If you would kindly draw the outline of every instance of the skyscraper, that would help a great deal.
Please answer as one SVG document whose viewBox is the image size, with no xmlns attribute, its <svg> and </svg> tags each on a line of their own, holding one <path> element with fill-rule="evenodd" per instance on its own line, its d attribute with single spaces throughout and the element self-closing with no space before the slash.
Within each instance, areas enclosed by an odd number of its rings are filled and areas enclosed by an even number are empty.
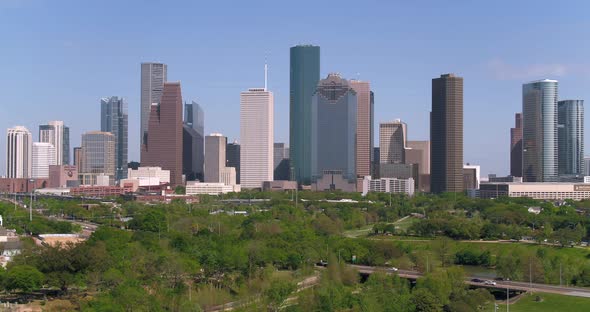
<svg viewBox="0 0 590 312">
<path fill-rule="evenodd" d="M 69 164 L 69 128 L 65 126 L 63 121 L 51 121 L 47 123 L 49 124 L 39 126 L 39 141 L 52 144 L 55 148 L 55 157 L 57 165 Z"/>
<path fill-rule="evenodd" d="M 115 152 L 116 138 L 111 132 L 91 131 L 83 134 L 81 144 L 81 170 L 79 173 L 83 185 L 94 185 L 99 184 L 99 176 L 103 176 L 108 177 L 109 185 L 113 185 L 115 181 L 115 176 L 116 172 L 115 165 L 116 161 Z"/>
<path fill-rule="evenodd" d="M 226 162 L 226 150 L 227 138 L 219 133 L 213 133 L 205 137 L 205 151 L 204 174 L 204 182 L 217 183 L 221 182 L 221 174 Z"/>
<path fill-rule="evenodd" d="M 52 144 L 48 143 L 40 142 L 34 142 L 32 148 L 32 178 L 49 178 L 49 165 L 55 165 L 55 148 Z"/>
<path fill-rule="evenodd" d="M 401 164 L 405 163 L 405 152 L 407 143 L 407 125 L 399 119 L 392 122 L 388 122 L 380 123 L 379 132 L 380 155 L 379 158 L 381 164 Z"/>
<path fill-rule="evenodd" d="M 371 175 L 371 154 L 373 146 L 373 98 L 369 82 L 356 80 L 350 80 L 349 84 L 352 89 L 356 91 L 357 97 L 357 122 L 356 145 L 356 169 L 357 175 L 360 179 L 362 186 L 362 177 Z"/>
<path fill-rule="evenodd" d="M 160 167 L 165 170 L 170 170 L 170 182 L 172 186 L 182 185 L 183 129 L 182 120 L 183 108 L 180 82 L 166 82 L 163 89 L 160 104 L 152 104 L 148 128 L 147 139 L 147 144 L 143 147 L 141 155 L 141 165 Z"/>
<path fill-rule="evenodd" d="M 194 101 L 190 103 L 185 103 L 184 106 L 183 141 L 183 172 L 186 176 L 188 180 L 203 180 L 204 150 L 204 113 L 199 104 Z"/>
<path fill-rule="evenodd" d="M 431 139 L 431 192 L 435 193 L 448 192 L 463 192 L 463 78 L 450 74 L 444 74 L 439 78 L 432 79 L 432 103 L 430 135 Z"/>
<path fill-rule="evenodd" d="M 559 150 L 558 154 L 559 174 L 561 175 L 584 176 L 584 115 L 583 100 L 564 100 L 558 102 L 558 144 Z"/>
<path fill-rule="evenodd" d="M 236 174 L 236 183 L 239 184 L 241 183 L 240 178 L 240 163 L 241 147 L 237 140 L 233 142 L 226 144 L 226 167 L 231 167 L 235 168 Z"/>
<path fill-rule="evenodd" d="M 418 172 L 419 176 L 418 181 L 418 186 L 417 190 L 424 192 L 430 192 L 430 164 L 431 160 L 430 151 L 430 142 L 426 140 L 427 141 L 413 141 L 407 140 L 407 147 L 405 151 L 405 164 L 418 164 Z"/>
<path fill-rule="evenodd" d="M 522 177 L 522 160 L 523 162 L 522 155 L 523 152 L 522 147 L 522 139 L 523 135 L 522 120 L 522 113 L 515 113 L 515 127 L 511 129 L 510 134 L 511 138 L 510 161 L 510 175 L 514 177 Z"/>
<path fill-rule="evenodd" d="M 7 145 L 6 170 L 8 178 L 30 178 L 32 175 L 32 135 L 27 128 L 20 126 L 15 126 L 17 127 L 7 129 Z"/>
<path fill-rule="evenodd" d="M 141 63 L 141 109 L 140 140 L 140 144 L 143 145 L 147 144 L 147 135 L 152 103 L 159 103 L 162 95 L 164 84 L 167 80 L 167 65 L 162 63 Z"/>
<path fill-rule="evenodd" d="M 299 183 L 307 185 L 311 183 L 311 113 L 312 109 L 311 105 L 312 97 L 316 90 L 320 77 L 320 47 L 309 45 L 300 45 L 290 48 L 290 148 L 291 178 Z"/>
<path fill-rule="evenodd" d="M 127 178 L 128 150 L 128 107 L 125 99 L 114 96 L 101 99 L 101 131 L 112 133 L 115 137 L 115 166 L 116 170 L 115 179 L 119 180 Z"/>
<path fill-rule="evenodd" d="M 243 188 L 262 188 L 263 181 L 272 181 L 274 177 L 274 160 L 273 156 L 274 130 L 274 104 L 273 93 L 264 88 L 252 88 L 247 91 L 241 93 L 240 118 L 240 141 L 241 145 L 240 156 L 240 183 Z"/>
<path fill-rule="evenodd" d="M 77 169 L 77 172 L 81 172 L 82 164 L 82 160 L 81 147 L 74 147 L 73 149 L 73 153 L 74 157 L 73 158 L 73 162 Z"/>
<path fill-rule="evenodd" d="M 550 182 L 558 180 L 558 132 L 557 128 L 558 116 L 557 104 L 558 94 L 558 81 L 545 79 L 531 82 L 523 85 L 523 181 L 528 182 Z"/>
<path fill-rule="evenodd" d="M 289 162 L 289 148 L 285 147 L 285 143 L 274 143 L 274 150 L 273 155 L 274 159 L 273 163 L 274 171 L 274 180 L 289 180 L 290 177 L 289 172 L 290 165 Z"/>
<path fill-rule="evenodd" d="M 356 144 L 357 122 L 357 93 L 350 87 L 349 83 L 338 74 L 329 74 L 327 78 L 320 81 L 312 98 L 311 129 L 311 146 L 312 182 L 321 178 L 326 171 L 341 172 L 344 178 L 356 184 Z"/>
</svg>

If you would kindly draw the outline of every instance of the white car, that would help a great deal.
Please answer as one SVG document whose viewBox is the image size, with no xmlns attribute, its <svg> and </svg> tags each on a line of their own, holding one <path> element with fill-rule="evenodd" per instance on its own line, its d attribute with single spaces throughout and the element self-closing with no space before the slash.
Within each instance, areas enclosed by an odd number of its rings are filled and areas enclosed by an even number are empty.
<svg viewBox="0 0 590 312">
<path fill-rule="evenodd" d="M 496 283 L 495 281 L 487 280 L 483 282 L 485 283 L 483 284 L 490 285 L 494 285 L 495 287 Z"/>
<path fill-rule="evenodd" d="M 387 270 L 394 272 L 397 272 L 398 270 L 399 269 L 395 267 L 391 267 Z"/>
</svg>

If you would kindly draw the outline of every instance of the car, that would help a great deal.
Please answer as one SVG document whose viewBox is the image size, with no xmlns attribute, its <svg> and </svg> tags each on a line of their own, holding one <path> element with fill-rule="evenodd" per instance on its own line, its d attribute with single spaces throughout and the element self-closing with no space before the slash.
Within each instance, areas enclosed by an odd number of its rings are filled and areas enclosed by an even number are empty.
<svg viewBox="0 0 590 312">
<path fill-rule="evenodd" d="M 496 284 L 496 282 L 491 280 L 485 280 L 484 283 L 486 285 L 491 285 L 495 286 Z"/>
<path fill-rule="evenodd" d="M 399 271 L 397 270 L 399 269 L 395 267 L 391 267 L 387 269 L 390 271 L 395 272 Z"/>
<path fill-rule="evenodd" d="M 318 266 L 327 267 L 328 263 L 328 262 L 324 260 L 321 260 L 315 264 Z"/>
<path fill-rule="evenodd" d="M 471 282 L 478 283 L 482 283 L 485 281 L 477 278 L 473 278 L 471 281 Z"/>
</svg>

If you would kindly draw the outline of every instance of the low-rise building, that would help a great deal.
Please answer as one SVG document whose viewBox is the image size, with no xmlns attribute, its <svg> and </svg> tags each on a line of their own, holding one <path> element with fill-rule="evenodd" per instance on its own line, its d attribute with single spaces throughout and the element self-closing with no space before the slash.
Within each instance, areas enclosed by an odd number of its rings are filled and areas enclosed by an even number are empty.
<svg viewBox="0 0 590 312">
<path fill-rule="evenodd" d="M 38 179 L 16 178 L 0 178 L 0 193 L 30 193 L 31 191 L 47 187 L 49 182 L 48 179 Z"/>
<path fill-rule="evenodd" d="M 210 195 L 216 195 L 229 193 L 234 192 L 240 192 L 241 190 L 240 185 L 227 185 L 223 183 L 212 183 L 193 181 L 189 181 L 186 185 L 186 195 L 199 195 L 203 194 Z"/>
<path fill-rule="evenodd" d="M 542 200 L 563 200 L 568 199 L 577 200 L 581 200 L 590 198 L 590 184 L 578 183 L 556 182 L 524 182 L 520 183 L 516 182 L 488 182 L 480 184 L 479 198 L 496 198 L 504 196 L 513 197 L 525 197 Z"/>
<path fill-rule="evenodd" d="M 343 171 L 339 170 L 324 170 L 322 175 L 313 182 L 311 186 L 311 190 L 316 191 L 330 191 L 339 190 L 345 192 L 357 192 L 357 185 L 356 180 L 351 180 L 344 176 Z"/>
<path fill-rule="evenodd" d="M 124 194 L 127 192 L 122 187 L 116 186 L 79 186 L 81 187 L 70 188 L 70 196 L 77 196 L 99 197 L 104 197 L 119 196 Z"/>
<path fill-rule="evenodd" d="M 415 182 L 413 178 L 402 179 L 400 178 L 388 178 L 372 179 L 371 176 L 366 176 L 363 180 L 363 190 L 362 194 L 364 196 L 370 192 L 391 193 L 401 193 L 406 194 L 410 196 L 414 195 L 415 189 Z"/>
<path fill-rule="evenodd" d="M 283 191 L 296 190 L 297 188 L 297 182 L 295 181 L 279 180 L 276 180 L 272 181 L 264 181 L 262 187 L 263 191 Z"/>
</svg>

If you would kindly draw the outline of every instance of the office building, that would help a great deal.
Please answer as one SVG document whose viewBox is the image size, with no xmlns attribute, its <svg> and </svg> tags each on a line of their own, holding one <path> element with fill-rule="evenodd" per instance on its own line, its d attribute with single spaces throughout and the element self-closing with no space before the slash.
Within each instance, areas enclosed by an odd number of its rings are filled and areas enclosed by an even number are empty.
<svg viewBox="0 0 590 312">
<path fill-rule="evenodd" d="M 380 153 L 380 147 L 374 147 L 372 153 L 372 159 L 371 176 L 377 178 L 379 178 L 379 173 Z"/>
<path fill-rule="evenodd" d="M 236 169 L 236 183 L 239 184 L 241 183 L 240 176 L 240 158 L 241 150 L 240 145 L 237 140 L 232 143 L 227 143 L 226 146 L 226 167 L 232 167 Z"/>
<path fill-rule="evenodd" d="M 69 132 L 69 128 L 65 126 L 63 121 L 51 121 L 44 125 L 39 125 L 39 142 L 50 143 L 55 147 L 55 157 L 57 165 L 69 164 L 69 153 L 70 147 Z"/>
<path fill-rule="evenodd" d="M 195 195 L 217 195 L 230 193 L 235 192 L 240 192 L 240 185 L 227 185 L 223 183 L 199 182 L 193 181 L 189 181 L 186 185 L 186 195 L 192 196 Z"/>
<path fill-rule="evenodd" d="M 474 190 L 479 189 L 480 183 L 480 166 L 478 165 L 470 165 L 469 163 L 463 166 L 463 185 L 465 190 Z"/>
<path fill-rule="evenodd" d="M 523 136 L 522 117 L 522 113 L 515 113 L 515 127 L 510 130 L 511 145 L 510 146 L 510 175 L 517 177 L 522 177 L 522 161 L 523 149 L 522 140 Z"/>
<path fill-rule="evenodd" d="M 317 86 L 320 79 L 320 47 L 309 45 L 300 45 L 290 48 L 290 137 L 289 141 L 290 145 L 290 172 L 292 179 L 301 184 L 307 185 L 311 185 L 311 127 L 312 97 L 316 91 Z"/>
<path fill-rule="evenodd" d="M 409 196 L 413 196 L 415 192 L 415 181 L 411 178 L 404 179 L 398 178 L 386 178 L 374 179 L 369 176 L 365 176 L 363 180 L 362 196 L 366 196 L 369 192 L 390 193 L 401 194 L 405 194 Z"/>
<path fill-rule="evenodd" d="M 558 164 L 560 176 L 584 176 L 584 115 L 583 100 L 564 100 L 558 102 Z"/>
<path fill-rule="evenodd" d="M 550 182 L 558 180 L 558 130 L 557 126 L 558 118 L 557 102 L 558 96 L 558 81 L 545 79 L 531 82 L 523 85 L 523 108 L 522 112 L 523 124 L 523 180 L 526 182 Z"/>
<path fill-rule="evenodd" d="M 148 144 L 147 138 L 150 116 L 153 103 L 154 104 L 160 103 L 161 97 L 163 92 L 164 84 L 167 80 L 167 65 L 162 63 L 141 63 L 141 95 L 140 100 L 141 104 L 140 123 L 140 145 L 144 145 Z"/>
<path fill-rule="evenodd" d="M 495 183 L 489 182 L 483 182 L 480 184 L 479 197 L 483 198 L 516 197 L 526 197 L 539 200 L 549 200 L 554 201 L 558 200 L 562 201 L 567 199 L 578 200 L 590 199 L 590 184 L 585 183 L 553 182 L 499 182 Z"/>
<path fill-rule="evenodd" d="M 220 182 L 225 184 L 226 185 L 236 185 L 236 169 L 233 167 L 225 167 L 220 169 Z"/>
<path fill-rule="evenodd" d="M 369 82 L 356 80 L 350 80 L 349 85 L 357 93 L 357 120 L 356 143 L 356 173 L 361 182 L 363 177 L 371 175 L 371 156 L 373 145 L 373 98 Z"/>
<path fill-rule="evenodd" d="M 356 154 L 357 94 L 350 86 L 347 81 L 338 74 L 331 73 L 327 78 L 320 81 L 316 91 L 312 98 L 311 146 L 312 150 L 312 181 L 321 178 L 325 171 L 341 171 L 344 178 L 355 183 L 357 178 L 356 169 Z"/>
<path fill-rule="evenodd" d="M 590 176 L 590 157 L 586 156 L 584 158 L 584 176 Z"/>
<path fill-rule="evenodd" d="M 32 178 L 49 178 L 49 167 L 56 164 L 55 155 L 56 157 L 55 149 L 53 145 L 49 143 L 39 142 L 34 142 L 32 148 Z"/>
<path fill-rule="evenodd" d="M 416 190 L 421 192 L 426 193 L 430 192 L 430 141 L 413 141 L 407 140 L 407 147 L 405 150 L 405 164 L 413 164 L 418 166 L 418 181 L 419 183 Z"/>
<path fill-rule="evenodd" d="M 392 122 L 388 122 L 380 123 L 379 132 L 380 155 L 379 158 L 381 164 L 401 164 L 405 163 L 405 154 L 407 143 L 407 124 L 398 119 Z"/>
<path fill-rule="evenodd" d="M 141 165 L 160 167 L 165 170 L 170 170 L 171 178 L 170 182 L 171 186 L 183 185 L 182 174 L 183 136 L 182 116 L 183 108 L 182 103 L 181 86 L 179 82 L 165 82 L 160 103 L 152 105 L 151 110 L 147 136 L 147 144 L 143 146 L 141 157 Z"/>
<path fill-rule="evenodd" d="M 265 181 L 263 184 L 263 188 L 262 186 L 263 191 L 295 191 L 297 188 L 297 182 L 295 181 L 279 180 L 275 180 L 273 181 Z"/>
<path fill-rule="evenodd" d="M 274 177 L 274 162 L 273 154 L 274 134 L 274 104 L 273 93 L 269 91 L 265 88 L 252 88 L 247 91 L 241 92 L 240 99 L 240 183 L 242 188 L 262 188 L 263 181 L 272 181 Z"/>
<path fill-rule="evenodd" d="M 163 184 L 170 184 L 170 177 L 171 175 L 170 170 L 164 170 L 160 167 L 139 167 L 135 169 L 128 168 L 128 178 L 125 180 L 139 180 L 138 187 L 159 186 Z"/>
<path fill-rule="evenodd" d="M 432 79 L 432 103 L 430 135 L 431 139 L 431 164 L 430 168 L 431 174 L 431 192 L 435 193 L 450 192 L 463 192 L 463 78 L 450 74 L 445 74 L 438 78 Z"/>
<path fill-rule="evenodd" d="M 185 103 L 184 108 L 183 147 L 183 172 L 185 175 L 187 180 L 203 180 L 204 152 L 204 112 L 200 105 L 194 101 L 190 103 Z"/>
<path fill-rule="evenodd" d="M 290 169 L 289 152 L 289 148 L 285 147 L 285 143 L 274 143 L 274 151 L 273 155 L 274 159 L 274 175 L 273 173 L 274 180 L 289 180 L 290 176 L 289 167 Z"/>
<path fill-rule="evenodd" d="M 6 156 L 6 170 L 7 178 L 32 178 L 32 144 L 33 139 L 29 130 L 21 126 L 15 126 L 17 127 L 7 129 Z"/>
<path fill-rule="evenodd" d="M 78 178 L 78 171 L 76 166 L 70 165 L 49 165 L 49 188 L 60 188 L 75 187 L 79 185 Z"/>
<path fill-rule="evenodd" d="M 213 133 L 205 137 L 205 151 L 204 174 L 204 182 L 213 183 L 221 183 L 221 172 L 224 167 L 226 167 L 226 150 L 227 138 L 219 133 Z"/>
<path fill-rule="evenodd" d="M 115 137 L 115 166 L 116 170 L 115 179 L 120 180 L 127 177 L 128 153 L 128 106 L 126 100 L 115 96 L 104 98 L 101 99 L 101 131 L 112 133 Z"/>
<path fill-rule="evenodd" d="M 358 187 L 356 179 L 352 179 L 341 170 L 325 170 L 316 178 L 314 178 L 314 181 L 311 185 L 311 191 L 328 191 L 332 192 L 337 190 L 344 192 L 356 192 Z"/>
<path fill-rule="evenodd" d="M 76 167 L 79 173 L 80 172 L 81 172 L 82 155 L 81 154 L 81 147 L 74 147 L 73 152 L 74 157 L 73 158 L 73 162 Z"/>
<path fill-rule="evenodd" d="M 116 170 L 115 165 L 116 161 L 115 152 L 116 138 L 111 132 L 91 131 L 82 134 L 81 153 L 81 170 L 79 173 L 81 184 L 86 185 L 92 185 L 103 184 L 104 178 L 108 179 L 108 185 L 114 185 Z"/>
</svg>

